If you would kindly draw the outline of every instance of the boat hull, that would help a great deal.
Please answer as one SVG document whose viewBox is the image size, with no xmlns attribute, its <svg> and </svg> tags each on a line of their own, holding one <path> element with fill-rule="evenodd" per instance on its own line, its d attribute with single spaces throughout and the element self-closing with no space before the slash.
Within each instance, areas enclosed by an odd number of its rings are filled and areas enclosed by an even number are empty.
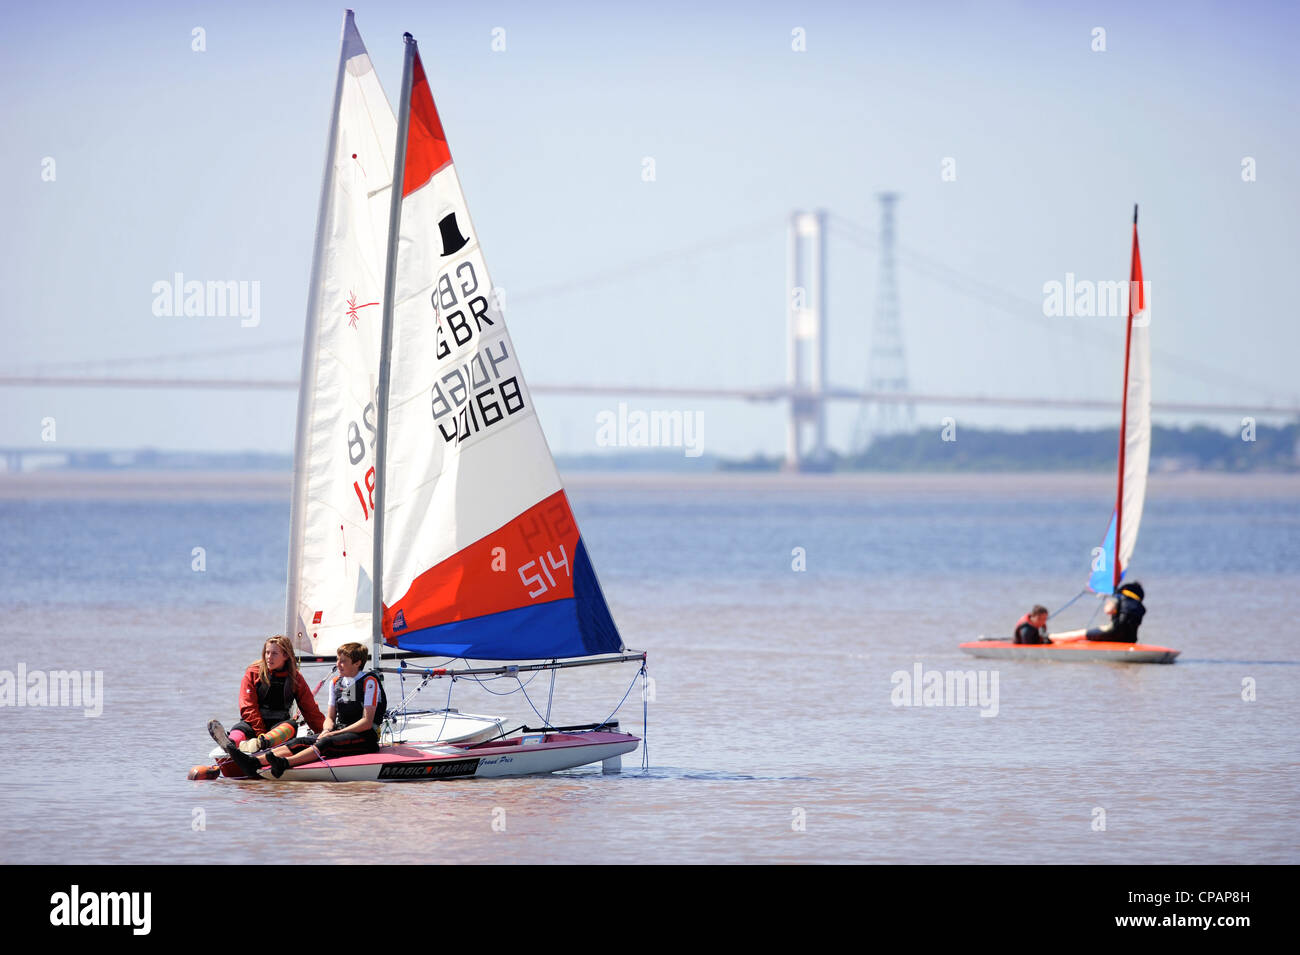
<svg viewBox="0 0 1300 955">
<path fill-rule="evenodd" d="M 1173 663 L 1180 651 L 1166 647 L 1134 643 L 1117 643 L 1079 640 L 1045 645 L 1019 644 L 1009 641 L 977 641 L 960 644 L 960 649 L 973 656 L 983 658 L 1015 660 L 1046 660 L 1062 662 L 1166 663 Z"/>
<path fill-rule="evenodd" d="M 501 718 L 464 713 L 451 709 L 447 710 L 413 711 L 408 714 L 399 714 L 390 725 L 393 742 L 420 745 L 430 743 L 449 743 L 470 744 L 500 737 L 507 732 Z M 220 775 L 232 778 L 247 778 L 245 773 L 229 758 L 221 748 L 217 747 L 210 752 L 211 768 L 217 769 Z M 191 777 L 197 779 L 216 778 L 212 773 L 195 773 Z"/>
<path fill-rule="evenodd" d="M 399 744 L 383 747 L 377 753 L 302 764 L 288 769 L 278 782 L 342 782 L 357 781 L 410 782 L 473 778 L 496 778 L 545 774 L 599 762 L 613 764 L 624 754 L 634 751 L 640 741 L 638 737 L 615 732 L 591 731 L 587 732 L 534 734 L 483 744 Z M 262 779 L 272 779 L 270 772 L 263 772 Z"/>
</svg>

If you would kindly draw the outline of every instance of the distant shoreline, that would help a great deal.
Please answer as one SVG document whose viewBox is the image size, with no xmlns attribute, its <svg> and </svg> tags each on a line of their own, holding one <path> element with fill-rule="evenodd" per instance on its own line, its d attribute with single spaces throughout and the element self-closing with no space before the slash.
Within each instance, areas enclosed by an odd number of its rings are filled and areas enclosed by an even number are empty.
<svg viewBox="0 0 1300 955">
<path fill-rule="evenodd" d="M 561 473 L 566 486 L 574 491 L 595 490 L 621 491 L 692 490 L 707 493 L 739 489 L 761 491 L 824 491 L 911 496 L 946 494 L 1004 495 L 1011 491 L 1033 495 L 1105 493 L 1114 486 L 1114 474 L 1091 471 L 1054 471 L 1003 473 L 973 472 L 844 472 L 821 474 L 774 472 L 713 472 L 691 473 L 576 470 Z M 283 471 L 116 470 L 112 471 L 53 470 L 0 474 L 0 500 L 123 499 L 287 500 L 291 490 L 291 473 Z M 1224 492 L 1257 496 L 1300 498 L 1300 473 L 1190 471 L 1150 475 L 1149 496 L 1185 498 Z"/>
</svg>

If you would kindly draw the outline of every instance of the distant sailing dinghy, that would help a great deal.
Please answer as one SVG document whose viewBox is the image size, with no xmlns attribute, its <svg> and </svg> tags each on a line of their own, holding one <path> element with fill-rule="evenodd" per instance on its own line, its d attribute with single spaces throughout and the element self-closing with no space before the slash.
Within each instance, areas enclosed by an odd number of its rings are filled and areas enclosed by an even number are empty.
<svg viewBox="0 0 1300 955">
<path fill-rule="evenodd" d="M 481 252 L 415 42 L 408 33 L 400 108 L 394 119 L 349 11 L 345 19 L 331 143 L 321 204 L 300 401 L 290 553 L 288 624 L 303 659 L 331 659 L 341 643 L 371 641 L 373 664 L 391 655 L 512 662 L 478 667 L 374 667 L 422 686 L 437 679 L 518 679 L 519 674 L 634 661 L 645 680 L 645 653 L 627 652 L 611 617 L 534 409 Z M 540 727 L 505 728 L 501 720 L 446 709 L 415 712 L 395 700 L 389 679 L 390 709 L 380 752 L 303 764 L 287 769 L 282 779 L 307 781 L 406 781 L 548 773 L 597 762 L 610 772 L 641 742 L 610 721 L 558 728 L 549 723 L 549 707 Z"/>
<path fill-rule="evenodd" d="M 1151 375 L 1149 313 L 1142 273 L 1137 232 L 1137 207 L 1134 214 L 1118 468 L 1118 486 L 1116 503 L 1106 537 L 1095 558 L 1087 589 L 1098 594 L 1117 593 L 1134 550 L 1145 498 L 1151 439 Z M 1087 641 L 1082 630 L 1052 635 L 1053 643 L 1042 645 L 1017 644 L 1008 640 L 982 640 L 960 644 L 962 650 L 976 657 L 1002 659 L 1145 663 L 1172 663 L 1180 651 L 1164 647 L 1134 643 Z"/>
</svg>

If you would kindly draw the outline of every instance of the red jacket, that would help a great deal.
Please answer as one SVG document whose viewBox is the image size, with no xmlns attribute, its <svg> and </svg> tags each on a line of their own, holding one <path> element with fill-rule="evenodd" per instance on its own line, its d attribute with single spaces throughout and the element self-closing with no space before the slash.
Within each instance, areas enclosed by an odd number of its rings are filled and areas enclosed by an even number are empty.
<svg viewBox="0 0 1300 955">
<path fill-rule="evenodd" d="M 254 663 L 245 671 L 239 694 L 239 710 L 241 718 L 258 734 L 264 733 L 268 728 L 264 724 L 260 711 L 257 687 L 260 671 L 260 664 Z M 294 679 L 294 697 L 300 712 L 311 729 L 318 733 L 323 730 L 324 717 L 315 701 L 311 690 L 300 671 L 296 671 Z"/>
</svg>

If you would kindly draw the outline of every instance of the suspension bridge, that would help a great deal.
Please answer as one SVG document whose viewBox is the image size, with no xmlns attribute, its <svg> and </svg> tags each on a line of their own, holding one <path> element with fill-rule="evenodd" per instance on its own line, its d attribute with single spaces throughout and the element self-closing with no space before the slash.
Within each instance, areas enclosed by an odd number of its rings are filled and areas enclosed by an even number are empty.
<svg viewBox="0 0 1300 955">
<path fill-rule="evenodd" d="M 787 375 L 786 382 L 737 387 L 705 387 L 607 382 L 534 382 L 529 389 L 537 394 L 672 399 L 718 399 L 787 405 L 786 466 L 793 469 L 815 464 L 827 455 L 826 410 L 829 403 L 848 402 L 860 407 L 853 442 L 859 451 L 876 436 L 909 428 L 916 406 L 1028 408 L 1119 412 L 1119 401 L 1060 396 L 1034 397 L 980 393 L 922 393 L 909 388 L 896 271 L 900 265 L 924 282 L 936 284 L 965 300 L 1015 320 L 1069 335 L 1078 345 L 1096 343 L 1044 316 L 1042 303 L 1019 296 L 952 268 L 919 251 L 895 242 L 896 193 L 881 193 L 881 219 L 876 231 L 855 220 L 821 210 L 792 212 L 784 224 L 787 235 L 786 328 Z M 296 391 L 297 379 L 110 373 L 113 369 L 199 362 L 301 347 L 301 340 L 285 340 L 222 349 L 44 364 L 35 369 L 0 371 L 0 388 Z M 826 246 L 831 237 L 878 256 L 877 292 L 864 387 L 836 385 L 826 379 L 828 345 Z M 756 224 L 612 268 L 512 294 L 512 303 L 569 295 L 620 282 L 754 239 Z M 1300 396 L 1232 402 L 1154 402 L 1155 413 L 1300 419 Z M 1261 393 L 1256 381 L 1156 348 L 1152 360 L 1172 374 L 1215 385 L 1232 384 L 1244 393 Z M 40 449 L 6 449 L 20 456 Z"/>
</svg>

